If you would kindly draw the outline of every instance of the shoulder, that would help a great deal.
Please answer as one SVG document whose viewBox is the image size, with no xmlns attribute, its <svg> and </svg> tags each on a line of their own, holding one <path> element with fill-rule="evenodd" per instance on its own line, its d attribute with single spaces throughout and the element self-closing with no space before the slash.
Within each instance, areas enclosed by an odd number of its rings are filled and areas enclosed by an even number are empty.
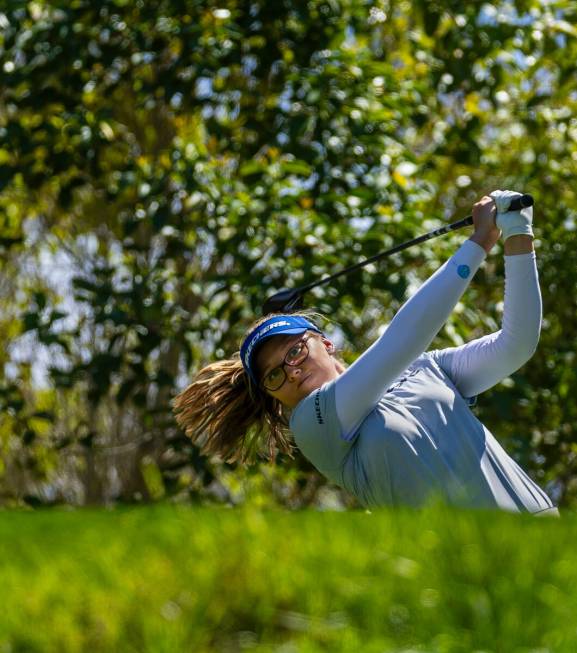
<svg viewBox="0 0 577 653">
<path fill-rule="evenodd" d="M 330 479 L 337 483 L 341 482 L 340 472 L 344 459 L 353 443 L 344 440 L 341 436 L 341 428 L 337 414 L 335 395 L 335 381 L 330 381 L 311 393 L 296 406 L 292 413 L 289 425 L 297 445 L 301 451 L 315 466 L 322 473 Z"/>
<path fill-rule="evenodd" d="M 307 432 L 318 427 L 330 426 L 332 421 L 333 416 L 336 412 L 335 407 L 335 387 L 334 382 L 329 382 L 312 392 L 299 403 L 294 409 L 291 415 L 290 422 L 290 427 L 295 435 Z"/>
<path fill-rule="evenodd" d="M 438 355 L 438 350 L 434 350 L 432 351 L 424 352 L 408 367 L 407 372 L 410 374 L 426 369 L 437 371 L 440 369 Z"/>
<path fill-rule="evenodd" d="M 454 348 L 449 349 L 435 350 L 431 350 L 422 354 L 418 360 L 422 367 L 426 367 L 435 371 L 444 376 L 449 372 L 445 369 L 447 356 Z"/>
</svg>

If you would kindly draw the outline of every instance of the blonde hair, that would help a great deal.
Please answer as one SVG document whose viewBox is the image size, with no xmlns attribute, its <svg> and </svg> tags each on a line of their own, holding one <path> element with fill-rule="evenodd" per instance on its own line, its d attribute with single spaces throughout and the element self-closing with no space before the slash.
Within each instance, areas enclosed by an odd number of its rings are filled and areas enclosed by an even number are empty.
<svg viewBox="0 0 577 653">
<path fill-rule="evenodd" d="M 265 450 L 268 458 L 273 461 L 277 451 L 291 456 L 294 447 L 288 426 L 288 418 L 284 407 L 280 401 L 254 386 L 242 364 L 239 352 L 235 352 L 231 358 L 210 364 L 200 370 L 190 385 L 173 400 L 173 409 L 177 423 L 191 440 L 200 446 L 202 454 L 216 454 L 228 462 L 243 462 L 252 461 Z M 310 319 L 323 318 L 319 314 L 305 311 L 290 314 Z M 274 315 L 270 315 L 258 320 L 247 330 L 245 335 Z"/>
</svg>

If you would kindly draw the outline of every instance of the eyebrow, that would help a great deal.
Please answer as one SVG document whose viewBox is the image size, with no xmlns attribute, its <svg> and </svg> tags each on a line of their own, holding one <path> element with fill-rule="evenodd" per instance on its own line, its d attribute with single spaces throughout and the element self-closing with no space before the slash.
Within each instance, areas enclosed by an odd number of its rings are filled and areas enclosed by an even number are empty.
<svg viewBox="0 0 577 653">
<path fill-rule="evenodd" d="M 262 374 L 263 378 L 267 376 L 269 372 L 276 368 L 281 366 L 288 352 L 292 346 L 306 335 L 306 331 L 305 333 L 299 335 L 299 339 L 291 343 L 285 351 L 284 355 L 279 363 L 275 365 L 270 365 L 266 367 Z"/>
</svg>

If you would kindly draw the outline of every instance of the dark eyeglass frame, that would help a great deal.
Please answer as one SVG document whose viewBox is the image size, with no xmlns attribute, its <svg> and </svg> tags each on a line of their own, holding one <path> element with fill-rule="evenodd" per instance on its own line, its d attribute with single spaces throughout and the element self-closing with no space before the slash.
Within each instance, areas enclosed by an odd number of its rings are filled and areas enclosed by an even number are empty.
<svg viewBox="0 0 577 653">
<path fill-rule="evenodd" d="M 284 367 L 285 365 L 289 365 L 291 367 L 297 367 L 306 361 L 310 352 L 307 342 L 315 334 L 308 333 L 291 345 L 286 353 L 282 363 L 279 365 L 271 369 L 261 381 L 260 385 L 262 389 L 272 392 L 278 391 L 284 384 L 287 378 L 287 374 Z M 286 360 L 291 350 L 295 347 L 301 344 L 303 345 L 305 354 L 303 358 L 296 362 L 291 363 Z M 265 385 L 265 379 L 275 371 L 280 369 L 282 372 L 282 381 L 277 385 L 270 387 Z"/>
</svg>

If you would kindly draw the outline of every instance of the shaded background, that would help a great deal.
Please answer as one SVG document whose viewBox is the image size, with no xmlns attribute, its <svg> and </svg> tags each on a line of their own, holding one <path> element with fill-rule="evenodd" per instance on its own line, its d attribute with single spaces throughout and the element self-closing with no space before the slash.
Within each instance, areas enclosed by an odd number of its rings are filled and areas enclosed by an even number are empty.
<svg viewBox="0 0 577 653">
<path fill-rule="evenodd" d="M 331 488 L 302 457 L 241 469 L 202 457 L 175 426 L 169 403 L 198 367 L 231 354 L 267 295 L 281 288 L 299 285 L 469 213 L 476 198 L 498 187 L 533 193 L 545 322 L 538 352 L 526 366 L 480 398 L 477 414 L 532 476 L 565 506 L 576 506 L 577 415 L 574 347 L 577 337 L 575 286 L 577 127 L 577 7 L 570 1 L 469 2 L 328 0 L 180 1 L 75 0 L 71 2 L 13 2 L 0 15 L 0 371 L 0 502 L 5 505 L 69 503 L 77 505 L 160 500 L 324 507 L 353 506 L 352 500 Z M 404 300 L 466 237 L 461 232 L 427 244 L 310 293 L 307 302 L 329 316 L 348 363 L 374 339 Z M 453 346 L 498 328 L 502 311 L 502 249 L 496 248 L 433 346 Z"/>
</svg>

